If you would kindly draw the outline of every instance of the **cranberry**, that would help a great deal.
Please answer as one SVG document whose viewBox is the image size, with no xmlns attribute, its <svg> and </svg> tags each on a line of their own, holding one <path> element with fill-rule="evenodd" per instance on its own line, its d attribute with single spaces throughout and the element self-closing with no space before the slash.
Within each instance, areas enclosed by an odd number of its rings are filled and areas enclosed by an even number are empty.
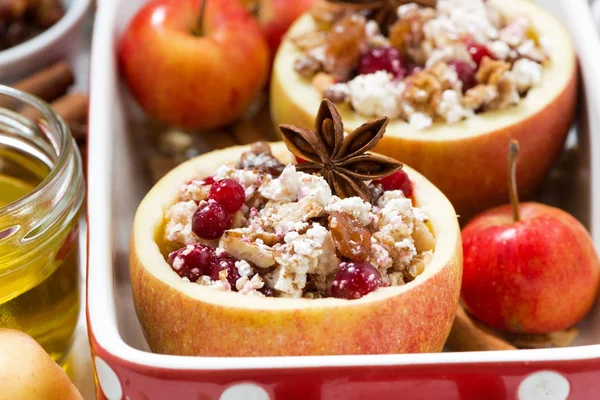
<svg viewBox="0 0 600 400">
<path fill-rule="evenodd" d="M 472 41 L 467 41 L 466 44 L 469 52 L 474 62 L 479 66 L 484 56 L 494 59 L 494 58 L 490 52 L 487 47 L 482 44 Z"/>
<path fill-rule="evenodd" d="M 409 178 L 407 174 L 403 170 L 399 170 L 388 176 L 378 180 L 374 181 L 373 183 L 382 185 L 382 186 L 385 191 L 392 190 L 401 190 L 406 197 L 410 197 L 412 195 L 413 189 L 412 183 Z"/>
<path fill-rule="evenodd" d="M 231 286 L 233 291 L 237 291 L 236 284 L 237 280 L 241 277 L 237 268 L 235 265 L 236 260 L 231 255 L 225 254 L 213 259 L 211 266 L 210 272 L 210 276 L 212 280 L 219 280 L 219 273 L 223 270 L 227 270 L 227 280 Z"/>
<path fill-rule="evenodd" d="M 202 185 L 204 186 L 208 185 L 212 185 L 215 181 L 213 177 L 211 176 L 207 177 L 202 180 Z"/>
<path fill-rule="evenodd" d="M 227 213 L 223 206 L 214 201 L 210 201 L 197 208 L 192 217 L 192 229 L 195 234 L 204 239 L 216 239 L 222 236 L 223 232 L 231 226 L 232 220 L 231 214 Z"/>
<path fill-rule="evenodd" d="M 401 54 L 396 48 L 371 48 L 361 55 L 358 69 L 360 74 L 370 74 L 382 70 L 389 72 L 396 78 L 403 78 L 406 74 L 406 63 Z"/>
<path fill-rule="evenodd" d="M 383 285 L 381 276 L 379 272 L 374 266 L 367 262 L 362 261 L 356 262 L 344 262 L 340 264 L 339 269 L 335 275 L 331 287 L 330 292 L 333 297 L 347 299 L 357 299 L 362 297 L 375 290 Z"/>
<path fill-rule="evenodd" d="M 245 201 L 245 192 L 242 186 L 232 179 L 223 179 L 217 181 L 210 187 L 209 198 L 217 202 L 229 213 L 234 213 L 241 208 Z"/>
<path fill-rule="evenodd" d="M 475 79 L 476 70 L 471 64 L 459 60 L 449 61 L 448 65 L 456 71 L 458 78 L 462 83 L 462 88 L 463 92 L 465 92 L 476 85 L 476 77 Z"/>
<path fill-rule="evenodd" d="M 168 263 L 179 276 L 188 278 L 192 282 L 196 282 L 200 276 L 210 274 L 211 265 L 214 257 L 214 252 L 212 248 L 208 246 L 200 244 L 193 245 L 188 245 L 180 249 L 170 253 L 168 259 Z"/>
<path fill-rule="evenodd" d="M 308 161 L 300 157 L 296 156 L 296 163 L 299 164 L 303 164 L 308 162 Z"/>
</svg>

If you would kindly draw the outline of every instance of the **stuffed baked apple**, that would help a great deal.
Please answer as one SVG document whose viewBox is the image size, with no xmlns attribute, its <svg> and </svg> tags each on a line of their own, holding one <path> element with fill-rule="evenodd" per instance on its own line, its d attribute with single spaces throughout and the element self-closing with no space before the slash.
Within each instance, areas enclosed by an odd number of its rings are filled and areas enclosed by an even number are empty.
<svg viewBox="0 0 600 400">
<path fill-rule="evenodd" d="M 425 178 L 394 160 L 368 152 L 384 134 L 388 118 L 371 120 L 344 138 L 342 120 L 331 102 L 324 100 L 318 112 L 315 132 L 287 125 L 280 127 L 289 150 L 282 143 L 235 147 L 206 154 L 182 164 L 157 183 L 141 203 L 134 222 L 130 254 L 131 282 L 136 310 L 151 349 L 159 353 L 212 356 L 252 356 L 434 352 L 442 350 L 457 308 L 462 270 L 461 240 L 456 215 L 449 201 Z"/>
<path fill-rule="evenodd" d="M 348 129 L 353 130 L 370 118 L 386 115 L 391 119 L 387 133 L 375 150 L 381 153 L 404 161 L 422 173 L 444 192 L 465 219 L 479 210 L 506 199 L 506 150 L 511 137 L 521 142 L 523 168 L 518 183 L 520 192 L 525 195 L 531 192 L 543 179 L 559 155 L 572 120 L 576 99 L 576 61 L 570 37 L 557 20 L 536 5 L 524 0 L 450 0 L 406 2 L 402 1 L 340 1 L 322 4 L 296 22 L 281 47 L 273 68 L 271 107 L 276 124 L 287 123 L 305 127 L 311 126 L 318 103 L 323 96 L 336 103 Z"/>
</svg>

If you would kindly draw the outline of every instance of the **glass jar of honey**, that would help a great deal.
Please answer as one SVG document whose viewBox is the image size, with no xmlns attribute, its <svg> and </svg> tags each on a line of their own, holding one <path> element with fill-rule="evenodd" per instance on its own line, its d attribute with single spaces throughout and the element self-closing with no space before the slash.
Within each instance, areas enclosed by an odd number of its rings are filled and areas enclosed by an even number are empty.
<svg viewBox="0 0 600 400">
<path fill-rule="evenodd" d="M 62 365 L 69 350 L 77 322 L 80 304 L 80 292 L 78 242 L 78 222 L 85 193 L 81 157 L 65 122 L 43 101 L 19 91 L 0 85 L 0 328 L 12 328 L 26 332 L 39 342 L 55 361 Z"/>
</svg>

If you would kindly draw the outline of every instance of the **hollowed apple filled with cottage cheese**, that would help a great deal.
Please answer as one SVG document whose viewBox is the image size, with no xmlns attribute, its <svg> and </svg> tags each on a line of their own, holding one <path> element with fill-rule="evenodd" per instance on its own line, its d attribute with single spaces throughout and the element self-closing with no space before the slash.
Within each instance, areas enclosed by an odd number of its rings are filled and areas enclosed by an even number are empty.
<svg viewBox="0 0 600 400">
<path fill-rule="evenodd" d="M 424 174 L 446 194 L 462 216 L 466 217 L 506 198 L 506 149 L 510 138 L 517 138 L 528 155 L 521 160 L 527 165 L 518 182 L 520 193 L 529 193 L 541 182 L 559 155 L 572 120 L 576 99 L 576 67 L 574 51 L 569 35 L 555 18 L 528 0 L 417 0 L 413 2 L 336 0 L 321 2 L 291 28 L 276 57 L 271 88 L 271 108 L 276 124 L 286 123 L 301 126 L 311 126 L 316 105 L 323 96 L 335 102 L 348 128 L 353 129 L 370 118 L 386 115 L 391 119 L 387 134 L 375 149 L 380 153 L 403 160 Z"/>
<path fill-rule="evenodd" d="M 302 164 L 311 162 L 292 157 L 281 142 L 232 148 L 203 155 L 181 165 L 161 180 L 149 193 L 139 207 L 133 227 L 130 262 L 132 286 L 136 310 L 152 351 L 171 354 L 225 356 L 393 353 L 440 351 L 448 334 L 457 306 L 462 267 L 461 241 L 456 215 L 449 201 L 429 182 L 407 166 L 382 179 L 364 182 L 369 194 L 340 198 L 341 187 L 333 188 L 322 175 L 299 171 Z"/>
<path fill-rule="evenodd" d="M 238 292 L 245 295 L 302 298 L 335 297 L 349 299 L 357 299 L 381 287 L 403 285 L 412 281 L 427 268 L 435 247 L 435 239 L 427 225 L 429 219 L 427 211 L 412 204 L 412 186 L 406 173 L 400 169 L 386 179 L 372 181 L 367 185 L 372 194 L 372 203 L 357 196 L 342 199 L 332 193 L 330 186 L 322 176 L 297 171 L 294 164 L 283 165 L 272 155 L 268 143 L 254 145 L 237 163 L 228 163 L 220 167 L 208 178 L 193 179 L 182 185 L 178 201 L 165 211 L 164 250 L 174 249 L 166 258 L 172 269 L 184 280 L 216 290 Z"/>
</svg>

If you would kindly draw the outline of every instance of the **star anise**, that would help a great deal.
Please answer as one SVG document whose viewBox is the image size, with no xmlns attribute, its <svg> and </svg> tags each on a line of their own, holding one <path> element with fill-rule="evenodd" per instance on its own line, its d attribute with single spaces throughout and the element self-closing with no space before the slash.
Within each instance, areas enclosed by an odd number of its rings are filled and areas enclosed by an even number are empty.
<svg viewBox="0 0 600 400">
<path fill-rule="evenodd" d="M 289 150 L 298 157 L 306 161 L 295 166 L 300 171 L 319 174 L 324 177 L 332 189 L 333 193 L 342 198 L 358 196 L 367 201 L 371 202 L 371 193 L 364 181 L 368 181 L 385 177 L 402 168 L 402 164 L 394 159 L 367 152 L 376 145 L 383 135 L 389 121 L 387 117 L 378 118 L 365 123 L 345 137 L 342 120 L 334 104 L 327 99 L 323 99 L 316 117 L 314 132 L 310 130 L 290 125 L 280 125 L 284 140 Z"/>
<path fill-rule="evenodd" d="M 356 9 L 362 10 L 366 10 L 370 13 L 372 18 L 377 22 L 381 30 L 385 34 L 387 34 L 389 28 L 398 18 L 398 7 L 404 4 L 413 3 L 426 7 L 436 7 L 437 3 L 437 0 L 326 0 L 332 3 L 340 4 L 350 6 Z"/>
</svg>

